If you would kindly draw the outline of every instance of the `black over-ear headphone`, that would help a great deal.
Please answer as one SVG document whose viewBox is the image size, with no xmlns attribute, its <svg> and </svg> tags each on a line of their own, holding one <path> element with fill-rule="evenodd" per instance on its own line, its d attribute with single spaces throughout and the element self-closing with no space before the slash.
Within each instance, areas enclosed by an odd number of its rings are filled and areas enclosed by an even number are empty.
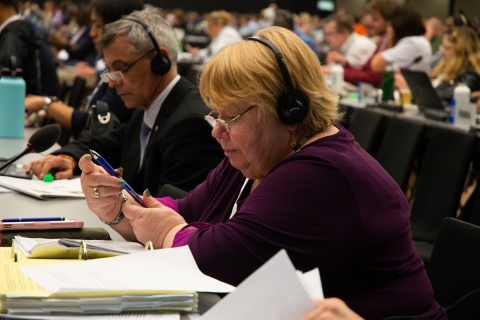
<svg viewBox="0 0 480 320">
<path fill-rule="evenodd" d="M 283 123 L 292 125 L 301 122 L 306 117 L 308 110 L 308 98 L 302 93 L 294 90 L 291 78 L 283 55 L 273 43 L 264 37 L 255 36 L 247 38 L 247 40 L 254 40 L 268 47 L 275 53 L 275 57 L 280 68 L 283 77 L 283 81 L 287 91 L 284 95 L 280 96 L 277 102 L 277 111 L 280 119 Z"/>
<path fill-rule="evenodd" d="M 171 66 L 171 62 L 167 55 L 163 54 L 162 53 L 158 44 L 150 28 L 147 24 L 140 20 L 129 17 L 125 17 L 121 19 L 133 21 L 139 24 L 144 28 L 152 42 L 154 48 L 157 53 L 151 60 L 151 69 L 153 73 L 160 75 L 165 75 L 170 70 Z"/>
</svg>

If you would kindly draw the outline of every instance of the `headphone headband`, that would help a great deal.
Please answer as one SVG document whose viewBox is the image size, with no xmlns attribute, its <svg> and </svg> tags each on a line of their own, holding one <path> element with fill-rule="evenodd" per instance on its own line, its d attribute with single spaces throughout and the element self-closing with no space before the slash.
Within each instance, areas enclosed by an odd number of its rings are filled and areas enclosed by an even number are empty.
<svg viewBox="0 0 480 320">
<path fill-rule="evenodd" d="M 284 86 L 286 87 L 287 93 L 279 97 L 277 103 L 277 112 L 279 117 L 282 122 L 291 125 L 301 122 L 306 116 L 308 111 L 308 98 L 302 93 L 294 90 L 293 85 L 287 65 L 284 56 L 276 46 L 269 40 L 260 36 L 252 36 L 254 37 L 249 37 L 245 40 L 252 40 L 260 43 L 268 47 L 274 52 L 276 60 L 282 74 Z"/>
<path fill-rule="evenodd" d="M 160 47 L 157 42 L 150 27 L 144 22 L 140 20 L 128 16 L 121 19 L 126 20 L 132 21 L 141 25 L 146 32 L 152 43 L 157 54 L 152 60 L 151 65 L 152 72 L 156 74 L 162 75 L 166 74 L 170 70 L 171 64 L 170 59 L 160 51 Z"/>
<path fill-rule="evenodd" d="M 281 71 L 284 82 L 286 88 L 289 93 L 294 91 L 293 86 L 292 80 L 291 80 L 285 59 L 283 55 L 275 45 L 269 40 L 263 37 L 259 36 L 251 36 L 253 37 L 248 37 L 247 40 L 253 40 L 261 43 L 265 45 L 271 49 L 274 53 L 279 66 Z"/>
</svg>

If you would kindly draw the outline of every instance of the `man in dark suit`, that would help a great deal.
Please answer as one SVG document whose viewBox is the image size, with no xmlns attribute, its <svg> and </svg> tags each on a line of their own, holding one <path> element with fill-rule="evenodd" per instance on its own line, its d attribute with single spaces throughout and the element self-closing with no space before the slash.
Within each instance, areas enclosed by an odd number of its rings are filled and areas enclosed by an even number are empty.
<svg viewBox="0 0 480 320">
<path fill-rule="evenodd" d="M 123 167 L 123 178 L 136 190 L 141 193 L 147 187 L 154 196 L 164 184 L 170 184 L 185 190 L 190 190 L 205 179 L 208 172 L 217 165 L 223 157 L 222 150 L 210 133 L 211 128 L 203 117 L 210 112 L 201 99 L 194 85 L 178 75 L 176 67 L 177 49 L 177 41 L 170 26 L 160 15 L 158 9 L 147 9 L 135 12 L 125 18 L 108 25 L 97 47 L 104 57 L 107 71 L 102 74 L 103 80 L 108 82 L 110 87 L 115 88 L 127 108 L 135 108 L 130 122 L 105 134 L 88 139 L 79 139 L 67 145 L 53 154 L 30 164 L 32 169 L 40 179 L 48 172 L 55 172 L 55 179 L 64 179 L 80 173 L 76 164 L 79 159 L 91 149 L 96 151 L 101 155 L 115 168 Z"/>
</svg>

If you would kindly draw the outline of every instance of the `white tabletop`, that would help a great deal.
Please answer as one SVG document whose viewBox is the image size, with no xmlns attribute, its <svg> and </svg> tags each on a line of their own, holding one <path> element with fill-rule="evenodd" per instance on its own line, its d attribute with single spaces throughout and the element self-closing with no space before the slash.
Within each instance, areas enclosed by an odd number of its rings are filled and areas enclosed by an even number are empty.
<svg viewBox="0 0 480 320">
<path fill-rule="evenodd" d="M 41 200 L 16 192 L 11 193 L 4 193 L 0 194 L 0 218 L 25 217 L 61 216 L 70 219 L 77 219 L 84 220 L 84 227 L 102 227 L 106 229 L 113 240 L 123 240 L 123 238 L 114 230 L 100 221 L 96 215 L 89 210 L 84 199 L 67 199 Z M 0 157 L 8 158 L 13 156 L 24 150 L 30 137 L 37 129 L 33 128 L 25 128 L 25 137 L 22 139 L 10 139 L 0 138 Z M 16 161 L 20 163 L 27 163 L 35 159 L 42 157 L 59 148 L 56 144 L 55 146 L 40 154 L 29 154 Z"/>
</svg>

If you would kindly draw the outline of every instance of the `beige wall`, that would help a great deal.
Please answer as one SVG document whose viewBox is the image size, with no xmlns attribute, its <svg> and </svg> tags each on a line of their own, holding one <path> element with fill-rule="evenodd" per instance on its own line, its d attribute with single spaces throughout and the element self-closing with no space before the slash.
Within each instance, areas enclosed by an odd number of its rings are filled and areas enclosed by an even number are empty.
<svg viewBox="0 0 480 320">
<path fill-rule="evenodd" d="M 424 18 L 428 18 L 435 16 L 439 18 L 443 21 L 449 14 L 449 6 L 450 0 L 396 0 L 400 3 L 408 3 L 418 10 Z M 480 20 L 480 0 L 455 0 L 454 13 L 461 9 L 465 12 L 467 17 L 473 19 L 476 15 Z M 337 8 L 344 7 L 348 13 L 354 15 L 356 12 L 367 4 L 370 0 L 336 0 Z"/>
<path fill-rule="evenodd" d="M 480 20 L 480 1 L 478 0 L 456 0 L 455 3 L 454 8 L 454 12 L 456 12 L 459 10 L 463 10 L 468 18 L 472 19 L 477 16 Z"/>
<path fill-rule="evenodd" d="M 434 16 L 439 18 L 443 21 L 448 15 L 449 9 L 449 0 L 411 0 L 406 2 L 411 5 L 415 8 L 422 14 L 423 18 L 429 18 Z M 479 1 L 475 0 L 473 1 Z"/>
</svg>

